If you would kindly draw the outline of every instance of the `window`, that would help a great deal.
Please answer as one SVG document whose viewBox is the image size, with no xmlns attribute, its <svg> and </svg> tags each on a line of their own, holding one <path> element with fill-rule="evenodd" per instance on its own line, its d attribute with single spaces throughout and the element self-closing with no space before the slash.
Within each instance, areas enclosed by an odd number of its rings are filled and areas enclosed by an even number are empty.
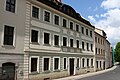
<svg viewBox="0 0 120 80">
<path fill-rule="evenodd" d="M 101 40 L 101 46 L 102 44 L 102 38 Z"/>
<path fill-rule="evenodd" d="M 80 32 L 79 31 L 79 25 L 76 24 L 76 31 Z"/>
<path fill-rule="evenodd" d="M 87 51 L 89 51 L 89 43 L 87 43 Z"/>
<path fill-rule="evenodd" d="M 31 42 L 36 42 L 37 44 L 38 40 L 38 31 L 34 30 L 32 30 L 31 33 Z"/>
<path fill-rule="evenodd" d="M 100 43 L 99 39 L 100 40 L 98 37 L 98 43 Z"/>
<path fill-rule="evenodd" d="M 90 31 L 90 35 L 92 38 L 93 34 L 92 36 L 92 31 Z"/>
<path fill-rule="evenodd" d="M 50 22 L 50 12 L 44 11 L 44 21 Z"/>
<path fill-rule="evenodd" d="M 59 46 L 59 36 L 58 35 L 54 35 L 54 44 L 55 46 Z"/>
<path fill-rule="evenodd" d="M 39 8 L 38 8 L 34 6 L 32 6 L 32 17 L 37 18 L 39 18 Z"/>
<path fill-rule="evenodd" d="M 85 65 L 84 67 L 85 59 L 82 59 L 82 66 L 84 69 Z"/>
<path fill-rule="evenodd" d="M 65 19 L 63 19 L 63 27 L 67 27 L 67 20 Z"/>
<path fill-rule="evenodd" d="M 89 59 L 87 59 L 87 67 L 89 67 Z"/>
<path fill-rule="evenodd" d="M 70 22 L 70 29 L 74 30 L 73 29 L 73 22 Z"/>
<path fill-rule="evenodd" d="M 16 0 L 6 0 L 6 10 L 11 12 L 15 13 Z"/>
<path fill-rule="evenodd" d="M 80 27 L 82 28 L 82 34 L 84 34 L 84 27 Z"/>
<path fill-rule="evenodd" d="M 96 49 L 96 55 L 97 53 L 97 47 Z"/>
<path fill-rule="evenodd" d="M 86 29 L 86 35 L 88 35 L 88 29 Z"/>
<path fill-rule="evenodd" d="M 7 45 L 13 45 L 14 33 L 14 27 L 9 26 L 5 25 L 4 28 L 4 43 L 2 44 Z"/>
<path fill-rule="evenodd" d="M 44 58 L 44 71 L 46 71 L 50 69 L 50 59 L 48 58 Z"/>
<path fill-rule="evenodd" d="M 54 70 L 58 70 L 60 65 L 58 64 L 60 63 L 59 58 L 54 58 Z"/>
<path fill-rule="evenodd" d="M 98 69 L 98 61 L 96 61 L 96 66 Z"/>
<path fill-rule="evenodd" d="M 59 16 L 55 15 L 54 16 L 54 24 L 59 25 Z"/>
<path fill-rule="evenodd" d="M 49 44 L 50 34 L 48 33 L 44 33 L 44 44 Z"/>
<path fill-rule="evenodd" d="M 101 64 L 101 60 L 100 63 L 100 69 L 102 67 Z"/>
<path fill-rule="evenodd" d="M 102 52 L 103 50 L 101 48 L 101 54 L 104 54 Z"/>
<path fill-rule="evenodd" d="M 82 49 L 85 50 L 84 47 L 84 42 L 82 42 Z"/>
<path fill-rule="evenodd" d="M 39 63 L 38 65 L 39 61 L 38 63 L 39 58 L 37 57 L 31 57 L 31 72 L 38 72 L 39 68 L 38 70 L 38 67 Z"/>
<path fill-rule="evenodd" d="M 78 49 L 79 47 L 79 40 L 76 40 L 77 46 Z"/>
<path fill-rule="evenodd" d="M 99 55 L 100 53 L 100 47 L 99 49 Z"/>
<path fill-rule="evenodd" d="M 67 46 L 67 38 L 65 37 L 63 37 L 63 46 Z"/>
<path fill-rule="evenodd" d="M 91 65 L 93 68 L 93 59 L 91 59 Z"/>
<path fill-rule="evenodd" d="M 97 37 L 95 37 L 95 41 L 97 44 Z"/>
<path fill-rule="evenodd" d="M 79 62 L 80 64 L 79 58 L 77 58 L 77 68 L 79 68 Z"/>
<path fill-rule="evenodd" d="M 73 47 L 73 39 L 70 39 L 70 47 Z"/>
<path fill-rule="evenodd" d="M 64 69 L 67 69 L 67 58 L 63 58 L 64 60 Z"/>
<path fill-rule="evenodd" d="M 93 51 L 93 44 L 91 44 L 91 51 Z"/>
</svg>

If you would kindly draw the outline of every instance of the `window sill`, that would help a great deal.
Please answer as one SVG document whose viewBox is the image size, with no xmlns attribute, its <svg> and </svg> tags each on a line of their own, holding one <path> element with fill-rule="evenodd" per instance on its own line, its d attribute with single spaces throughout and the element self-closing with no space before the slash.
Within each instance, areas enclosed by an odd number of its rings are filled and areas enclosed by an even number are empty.
<svg viewBox="0 0 120 80">
<path fill-rule="evenodd" d="M 28 74 L 33 75 L 39 74 L 39 73 L 35 71 L 36 72 L 32 72 Z"/>
<path fill-rule="evenodd" d="M 8 49 L 15 49 L 15 46 L 11 45 L 4 45 L 1 47 Z"/>
<path fill-rule="evenodd" d="M 41 45 L 37 42 L 32 42 L 29 44 L 39 45 Z"/>
</svg>

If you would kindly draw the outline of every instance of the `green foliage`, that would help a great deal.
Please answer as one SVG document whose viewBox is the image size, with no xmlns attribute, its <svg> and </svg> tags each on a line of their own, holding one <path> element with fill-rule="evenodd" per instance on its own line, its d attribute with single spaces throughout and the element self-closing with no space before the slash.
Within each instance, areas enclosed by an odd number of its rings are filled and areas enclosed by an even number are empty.
<svg viewBox="0 0 120 80">
<path fill-rule="evenodd" d="M 114 54 L 115 60 L 116 62 L 120 62 L 120 42 L 118 42 L 116 46 L 114 52 L 115 50 Z"/>
</svg>

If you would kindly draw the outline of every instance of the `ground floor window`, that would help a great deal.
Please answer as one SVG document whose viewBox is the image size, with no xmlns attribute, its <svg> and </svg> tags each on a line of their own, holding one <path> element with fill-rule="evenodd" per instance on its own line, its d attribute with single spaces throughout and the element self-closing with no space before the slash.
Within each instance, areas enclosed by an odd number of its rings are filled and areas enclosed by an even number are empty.
<svg viewBox="0 0 120 80">
<path fill-rule="evenodd" d="M 84 67 L 85 59 L 83 57 L 82 62 L 82 66 L 84 69 L 85 65 Z"/>
<path fill-rule="evenodd" d="M 67 70 L 67 58 L 63 58 L 64 63 L 63 61 L 64 65 L 63 64 L 65 70 L 66 68 Z"/>
<path fill-rule="evenodd" d="M 79 58 L 77 58 L 77 68 L 79 68 L 79 62 L 80 64 Z"/>
<path fill-rule="evenodd" d="M 30 60 L 31 64 L 30 63 L 31 68 L 30 66 L 30 72 L 39 72 L 38 69 L 39 71 L 38 67 L 39 69 L 39 57 L 37 56 L 31 56 Z"/>
<path fill-rule="evenodd" d="M 44 69 L 43 67 L 44 71 L 46 71 L 50 69 L 50 58 L 44 58 Z"/>
<path fill-rule="evenodd" d="M 58 70 L 60 65 L 60 61 L 58 60 L 61 58 L 54 58 L 54 70 Z"/>
</svg>

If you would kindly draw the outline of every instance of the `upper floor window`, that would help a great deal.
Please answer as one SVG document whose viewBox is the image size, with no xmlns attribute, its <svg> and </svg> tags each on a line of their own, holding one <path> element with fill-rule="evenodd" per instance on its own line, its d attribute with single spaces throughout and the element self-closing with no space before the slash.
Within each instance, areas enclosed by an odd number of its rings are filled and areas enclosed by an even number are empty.
<svg viewBox="0 0 120 80">
<path fill-rule="evenodd" d="M 48 33 L 44 33 L 44 44 L 49 44 L 50 34 Z"/>
<path fill-rule="evenodd" d="M 11 12 L 15 13 L 16 0 L 6 0 L 6 10 Z"/>
<path fill-rule="evenodd" d="M 87 43 L 87 51 L 89 51 L 89 43 Z"/>
<path fill-rule="evenodd" d="M 37 44 L 38 40 L 38 31 L 34 30 L 32 30 L 31 33 L 31 42 L 36 42 Z"/>
<path fill-rule="evenodd" d="M 95 52 L 97 55 L 98 51 L 97 53 L 97 48 L 95 48 Z"/>
<path fill-rule="evenodd" d="M 79 31 L 79 26 L 80 25 L 76 24 L 76 31 L 80 32 Z"/>
<path fill-rule="evenodd" d="M 84 42 L 82 42 L 82 49 L 85 50 L 84 47 Z"/>
<path fill-rule="evenodd" d="M 84 34 L 84 27 L 80 27 L 82 28 L 82 34 Z"/>
<path fill-rule="evenodd" d="M 63 19 L 63 27 L 67 27 L 67 20 L 65 19 Z"/>
<path fill-rule="evenodd" d="M 39 18 L 39 8 L 38 8 L 34 6 L 32 6 L 32 17 L 37 18 Z"/>
<path fill-rule="evenodd" d="M 73 22 L 70 22 L 70 29 L 74 30 L 73 29 Z"/>
<path fill-rule="evenodd" d="M 88 29 L 86 29 L 86 35 L 88 35 Z"/>
<path fill-rule="evenodd" d="M 46 11 L 44 11 L 44 21 L 50 22 L 50 12 Z"/>
<path fill-rule="evenodd" d="M 14 33 L 14 27 L 9 26 L 5 25 L 4 28 L 4 45 L 13 45 Z"/>
<path fill-rule="evenodd" d="M 63 37 L 63 46 L 67 46 L 67 38 L 65 37 Z"/>
<path fill-rule="evenodd" d="M 89 67 L 89 59 L 87 59 L 87 67 Z"/>
<path fill-rule="evenodd" d="M 76 41 L 77 45 L 77 48 L 79 48 L 79 40 Z"/>
<path fill-rule="evenodd" d="M 70 47 L 73 47 L 73 39 L 70 39 Z"/>
<path fill-rule="evenodd" d="M 93 34 L 92 36 L 92 31 L 90 31 L 90 35 L 92 38 Z"/>
<path fill-rule="evenodd" d="M 54 16 L 54 24 L 59 25 L 59 16 L 55 15 Z"/>
<path fill-rule="evenodd" d="M 58 35 L 54 35 L 54 44 L 55 46 L 59 46 L 59 36 Z"/>
<path fill-rule="evenodd" d="M 97 37 L 95 37 L 95 41 L 97 44 Z"/>
<path fill-rule="evenodd" d="M 91 51 L 93 51 L 93 44 L 91 44 Z"/>
</svg>

